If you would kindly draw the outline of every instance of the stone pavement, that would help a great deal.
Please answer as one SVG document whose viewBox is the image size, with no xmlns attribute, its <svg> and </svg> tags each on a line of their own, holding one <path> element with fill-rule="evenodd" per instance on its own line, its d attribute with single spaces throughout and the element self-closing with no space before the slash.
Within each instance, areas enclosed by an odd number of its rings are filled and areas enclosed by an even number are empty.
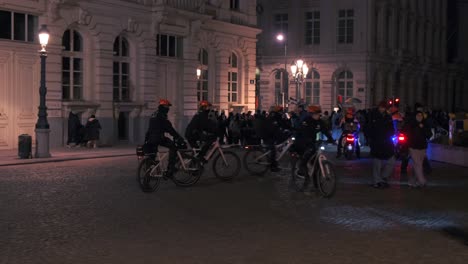
<svg viewBox="0 0 468 264">
<path fill-rule="evenodd" d="M 141 192 L 135 178 L 137 163 L 136 157 L 114 157 L 109 158 L 35 164 L 20 166 L 4 166 L 0 168 L 0 264 L 57 263 L 133 263 L 204 263 L 274 264 L 293 263 L 325 263 L 329 264 L 358 263 L 382 263 L 467 264 L 468 260 L 468 182 L 465 169 L 442 163 L 433 163 L 434 172 L 429 176 L 429 187 L 420 191 L 405 188 L 406 179 L 396 172 L 389 189 L 379 190 L 369 187 L 370 160 L 333 160 L 340 180 L 336 196 L 331 199 L 322 199 L 314 194 L 306 195 L 288 189 L 288 171 L 257 178 L 243 171 L 233 182 L 221 182 L 207 172 L 194 187 L 178 188 L 171 181 L 164 182 L 157 192 L 148 194 Z"/>
<path fill-rule="evenodd" d="M 128 156 L 135 155 L 136 150 L 136 146 L 132 145 L 116 145 L 118 146 L 95 148 L 97 149 L 81 147 L 70 148 L 64 147 L 51 149 L 51 158 L 43 158 L 21 159 L 18 156 L 18 150 L 0 150 L 0 166 L 20 165 L 40 163 L 55 162 L 74 160 L 89 159 L 111 157 Z M 34 147 L 32 152 L 34 156 Z"/>
</svg>

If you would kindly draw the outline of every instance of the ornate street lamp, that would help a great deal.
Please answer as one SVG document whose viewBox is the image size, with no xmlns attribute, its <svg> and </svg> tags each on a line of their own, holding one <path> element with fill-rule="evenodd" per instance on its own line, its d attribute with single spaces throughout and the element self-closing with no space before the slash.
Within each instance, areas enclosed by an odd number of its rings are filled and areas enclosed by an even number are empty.
<svg viewBox="0 0 468 264">
<path fill-rule="evenodd" d="M 280 33 L 276 35 L 276 40 L 281 43 L 284 43 L 284 70 L 282 73 L 283 79 L 282 92 L 281 90 L 282 98 L 282 103 L 283 109 L 285 106 L 285 91 L 287 91 L 288 80 L 287 79 L 287 40 L 284 34 L 282 33 Z"/>
<path fill-rule="evenodd" d="M 47 91 L 46 84 L 46 59 L 47 55 L 46 48 L 49 38 L 49 32 L 46 25 L 42 25 L 38 33 L 39 37 L 39 41 L 41 46 L 40 54 L 41 62 L 41 76 L 39 93 L 40 97 L 40 102 L 39 106 L 38 119 L 35 127 L 36 139 L 36 147 L 35 158 L 46 158 L 51 156 L 49 150 L 49 139 L 50 129 L 49 124 L 47 118 L 46 95 Z"/>
<path fill-rule="evenodd" d="M 299 102 L 302 98 L 300 86 L 303 82 L 306 77 L 309 70 L 308 66 L 307 65 L 303 60 L 299 59 L 295 63 L 291 65 L 291 72 L 296 84 L 296 93 L 297 99 Z"/>
</svg>

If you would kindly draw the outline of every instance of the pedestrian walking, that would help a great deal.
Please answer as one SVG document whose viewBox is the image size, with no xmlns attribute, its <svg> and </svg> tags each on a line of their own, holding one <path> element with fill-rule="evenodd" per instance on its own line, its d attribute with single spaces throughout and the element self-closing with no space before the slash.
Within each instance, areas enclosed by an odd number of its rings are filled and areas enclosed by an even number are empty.
<svg viewBox="0 0 468 264">
<path fill-rule="evenodd" d="M 431 131 L 429 127 L 425 122 L 423 113 L 419 111 L 416 112 L 415 121 L 409 125 L 408 131 L 409 149 L 409 153 L 413 162 L 413 175 L 408 178 L 408 183 L 410 187 L 425 187 L 427 182 L 424 173 L 423 166 L 423 162 L 426 156 L 427 141 L 431 136 Z"/>
<path fill-rule="evenodd" d="M 85 126 L 85 133 L 87 142 L 86 146 L 89 148 L 97 148 L 97 143 L 100 137 L 100 134 L 101 126 L 99 122 L 96 118 L 95 115 L 91 115 L 87 122 Z"/>
</svg>

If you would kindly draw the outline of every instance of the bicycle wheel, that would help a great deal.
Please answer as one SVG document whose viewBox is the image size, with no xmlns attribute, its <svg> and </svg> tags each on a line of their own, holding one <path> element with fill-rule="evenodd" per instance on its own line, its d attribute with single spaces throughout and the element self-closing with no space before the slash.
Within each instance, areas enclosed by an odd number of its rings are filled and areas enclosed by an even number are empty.
<svg viewBox="0 0 468 264">
<path fill-rule="evenodd" d="M 157 161 L 156 161 L 149 157 L 146 157 L 140 162 L 137 173 L 138 182 L 140 187 L 142 191 L 147 193 L 156 191 L 159 187 L 162 175 L 162 171 Z"/>
<path fill-rule="evenodd" d="M 265 155 L 266 152 L 260 149 L 249 149 L 244 156 L 243 159 L 246 170 L 250 173 L 259 176 L 263 176 L 268 170 L 269 163 L 268 156 L 269 155 Z"/>
<path fill-rule="evenodd" d="M 200 163 L 195 159 L 193 157 L 186 154 L 182 154 L 184 163 L 187 170 L 185 170 L 179 159 L 176 164 L 176 170 L 177 170 L 174 174 L 172 179 L 175 184 L 180 187 L 188 187 L 193 185 L 197 183 L 201 177 L 202 171 L 202 167 Z"/>
<path fill-rule="evenodd" d="M 333 166 L 329 161 L 323 160 L 325 161 L 322 161 L 323 170 L 325 175 L 322 175 L 322 171 L 321 171 L 319 166 L 315 174 L 315 181 L 320 192 L 322 196 L 326 198 L 330 198 L 335 194 L 337 181 Z"/>
<path fill-rule="evenodd" d="M 214 160 L 212 165 L 213 171 L 216 177 L 222 180 L 230 180 L 239 174 L 241 167 L 241 161 L 237 154 L 233 152 L 229 151 L 223 151 L 223 153 L 225 160 L 223 159 L 221 154 L 217 155 Z"/>
</svg>

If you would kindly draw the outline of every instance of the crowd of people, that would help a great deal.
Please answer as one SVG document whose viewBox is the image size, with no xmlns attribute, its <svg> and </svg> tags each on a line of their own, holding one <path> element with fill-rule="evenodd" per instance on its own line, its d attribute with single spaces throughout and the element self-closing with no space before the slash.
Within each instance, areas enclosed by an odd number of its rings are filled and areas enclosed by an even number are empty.
<svg viewBox="0 0 468 264">
<path fill-rule="evenodd" d="M 95 115 L 91 115 L 88 119 L 85 125 L 82 124 L 79 117 L 76 113 L 70 112 L 68 120 L 68 135 L 67 146 L 71 148 L 72 147 L 80 147 L 97 148 L 100 135 L 101 126 L 98 120 Z"/>
</svg>

